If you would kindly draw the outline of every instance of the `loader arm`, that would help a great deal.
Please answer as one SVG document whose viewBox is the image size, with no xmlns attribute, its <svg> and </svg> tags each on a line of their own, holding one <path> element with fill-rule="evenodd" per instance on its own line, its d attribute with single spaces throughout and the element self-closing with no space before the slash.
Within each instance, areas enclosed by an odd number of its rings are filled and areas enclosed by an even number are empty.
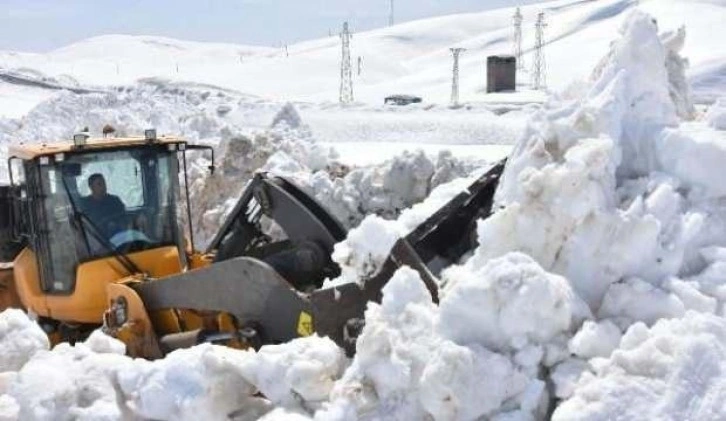
<svg viewBox="0 0 726 421">
<path fill-rule="evenodd" d="M 331 338 L 350 355 L 355 352 L 355 341 L 362 326 L 364 312 L 369 301 L 380 301 L 382 289 L 399 267 L 406 265 L 418 271 L 435 301 L 439 301 L 436 277 L 441 268 L 458 260 L 477 245 L 475 234 L 476 221 L 491 215 L 494 193 L 506 162 L 502 160 L 405 237 L 396 242 L 389 256 L 377 273 L 368 279 L 320 290 L 320 276 L 335 276 L 340 270 L 330 258 L 334 244 L 345 239 L 345 229 L 312 198 L 286 180 L 258 174 L 250 184 L 210 245 L 209 252 L 216 253 L 215 262 L 209 266 L 153 281 L 129 284 L 144 305 L 146 314 L 171 309 L 227 313 L 235 319 L 239 330 L 249 340 L 249 328 L 253 327 L 255 338 L 249 343 L 258 345 L 284 342 L 314 333 Z M 263 215 L 272 220 L 285 231 L 286 239 L 274 241 L 266 234 L 262 224 Z M 119 295 L 110 293 L 113 314 Z M 311 278 L 301 283 L 300 274 Z"/>
</svg>

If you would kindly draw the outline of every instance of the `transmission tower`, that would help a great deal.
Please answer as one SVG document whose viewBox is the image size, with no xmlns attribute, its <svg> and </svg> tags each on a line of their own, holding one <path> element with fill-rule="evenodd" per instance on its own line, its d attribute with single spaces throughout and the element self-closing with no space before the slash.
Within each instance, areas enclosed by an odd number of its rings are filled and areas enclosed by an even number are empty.
<svg viewBox="0 0 726 421">
<path fill-rule="evenodd" d="M 350 52 L 350 41 L 352 36 L 349 30 L 348 23 L 344 21 L 343 30 L 340 35 L 342 43 L 342 54 L 341 67 L 340 86 L 339 101 L 342 103 L 350 103 L 354 101 L 353 92 L 353 87 L 352 72 Z"/>
<path fill-rule="evenodd" d="M 453 56 L 453 69 L 452 86 L 451 101 L 452 105 L 458 105 L 459 101 L 459 57 L 461 53 L 467 49 L 461 48 L 449 48 Z"/>
<path fill-rule="evenodd" d="M 522 53 L 522 25 L 523 17 L 518 6 L 513 17 L 514 27 L 514 44 L 513 48 L 516 61 L 517 70 L 524 70 L 524 65 Z"/>
<path fill-rule="evenodd" d="M 544 54 L 544 47 L 545 43 L 544 38 L 544 30 L 547 25 L 544 20 L 544 13 L 540 12 L 538 15 L 537 21 L 535 25 L 536 30 L 535 41 L 535 52 L 533 70 L 533 87 L 538 90 L 546 88 L 546 64 Z"/>
<path fill-rule="evenodd" d="M 389 26 L 393 26 L 394 24 L 394 0 L 390 0 L 390 5 L 389 22 Z"/>
</svg>

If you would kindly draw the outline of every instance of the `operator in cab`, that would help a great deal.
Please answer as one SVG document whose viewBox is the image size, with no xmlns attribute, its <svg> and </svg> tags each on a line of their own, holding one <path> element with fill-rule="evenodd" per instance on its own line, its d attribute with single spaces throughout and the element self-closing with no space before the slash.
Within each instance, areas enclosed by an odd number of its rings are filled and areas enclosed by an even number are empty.
<svg viewBox="0 0 726 421">
<path fill-rule="evenodd" d="M 94 173 L 88 179 L 88 183 L 91 193 L 89 196 L 82 198 L 81 204 L 83 211 L 89 218 L 100 230 L 102 234 L 109 238 L 126 227 L 126 209 L 124 204 L 119 197 L 112 194 L 107 193 L 106 181 L 102 174 L 98 173 Z"/>
</svg>

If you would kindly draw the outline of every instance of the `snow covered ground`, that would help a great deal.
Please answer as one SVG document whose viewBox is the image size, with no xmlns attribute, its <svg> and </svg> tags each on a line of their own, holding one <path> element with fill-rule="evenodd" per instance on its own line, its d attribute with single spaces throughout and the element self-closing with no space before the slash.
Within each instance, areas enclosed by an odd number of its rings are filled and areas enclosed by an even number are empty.
<svg viewBox="0 0 726 421">
<path fill-rule="evenodd" d="M 254 352 L 201 345 L 152 362 L 125 358 L 122 344 L 97 332 L 84 343 L 50 348 L 41 330 L 19 310 L 0 313 L 0 419 L 86 419 L 445 420 L 723 419 L 726 342 L 726 192 L 721 178 L 726 159 L 724 68 L 726 49 L 717 35 L 726 19 L 726 1 L 582 1 L 566 0 L 522 8 L 528 22 L 540 8 L 548 12 L 550 96 L 525 92 L 508 102 L 481 93 L 483 56 L 509 51 L 511 9 L 429 19 L 356 35 L 354 47 L 366 63 L 356 91 L 363 102 L 345 107 L 332 103 L 336 80 L 322 70 L 336 67 L 337 45 L 335 38 L 290 45 L 290 58 L 275 49 L 184 42 L 153 37 L 102 36 L 46 54 L 1 53 L 0 67 L 14 83 L 0 77 L 0 144 L 66 138 L 86 124 L 95 132 L 108 122 L 127 135 L 151 126 L 217 147 L 219 172 L 209 177 L 202 156 L 191 165 L 198 242 L 209 238 L 257 168 L 292 177 L 352 229 L 347 240 L 337 245 L 333 256 L 344 270 L 338 282 L 358 282 L 380 266 L 390 246 L 463 188 L 492 161 L 508 153 L 509 161 L 497 193 L 497 213 L 478 224 L 479 247 L 440 274 L 440 303 L 435 305 L 416 272 L 403 267 L 386 286 L 381 304 L 370 303 L 355 357 L 349 360 L 330 340 L 313 336 Z M 461 84 L 467 106 L 453 110 L 446 106 L 450 45 L 466 46 Z M 380 98 L 394 89 L 424 95 L 425 105 L 402 108 L 380 106 Z"/>
</svg>

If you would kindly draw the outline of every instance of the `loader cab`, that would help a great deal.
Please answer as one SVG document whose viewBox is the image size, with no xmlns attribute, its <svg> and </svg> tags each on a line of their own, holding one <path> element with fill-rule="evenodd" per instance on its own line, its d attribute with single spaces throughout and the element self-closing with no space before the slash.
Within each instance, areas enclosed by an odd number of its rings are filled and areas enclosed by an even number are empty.
<svg viewBox="0 0 726 421">
<path fill-rule="evenodd" d="M 33 145 L 10 147 L 8 162 L 10 177 L 19 204 L 15 224 L 16 238 L 22 238 L 32 252 L 37 263 L 37 275 L 42 295 L 72 295 L 77 287 L 79 267 L 85 263 L 106 260 L 117 266 L 135 255 L 157 249 L 176 249 L 179 260 L 185 260 L 185 242 L 179 216 L 180 191 L 178 154 L 185 149 L 186 143 L 178 138 L 138 138 L 85 140 L 80 144 Z M 122 206 L 103 206 L 103 200 L 97 200 L 88 178 L 103 178 L 106 189 L 106 200 L 121 201 Z M 98 281 L 111 282 L 112 278 Z M 146 273 L 148 268 L 138 267 Z M 186 263 L 179 261 L 179 268 Z"/>
</svg>

